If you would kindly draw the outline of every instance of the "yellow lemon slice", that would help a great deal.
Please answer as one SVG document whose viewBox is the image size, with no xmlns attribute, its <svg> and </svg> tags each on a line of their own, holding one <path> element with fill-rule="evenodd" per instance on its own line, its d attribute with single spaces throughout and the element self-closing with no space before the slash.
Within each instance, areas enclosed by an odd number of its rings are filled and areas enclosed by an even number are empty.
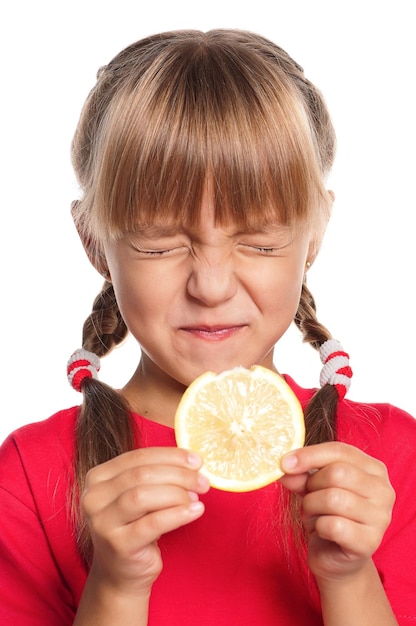
<svg viewBox="0 0 416 626">
<path fill-rule="evenodd" d="M 198 453 L 204 461 L 201 471 L 208 477 L 212 486 L 222 490 L 241 492 L 260 488 L 275 481 L 283 475 L 279 462 L 283 454 L 304 445 L 305 427 L 302 408 L 294 393 L 282 377 L 269 369 L 257 365 L 248 369 L 239 367 L 216 374 L 208 371 L 195 379 L 182 396 L 175 415 L 175 433 L 178 446 Z"/>
</svg>

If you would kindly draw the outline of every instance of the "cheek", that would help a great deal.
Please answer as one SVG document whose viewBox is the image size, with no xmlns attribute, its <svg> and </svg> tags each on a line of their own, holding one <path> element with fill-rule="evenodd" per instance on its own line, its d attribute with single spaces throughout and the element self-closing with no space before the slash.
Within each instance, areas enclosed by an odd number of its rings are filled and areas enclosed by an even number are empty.
<svg viewBox="0 0 416 626">
<path fill-rule="evenodd" d="M 113 287 L 120 312 L 129 329 L 132 330 L 132 324 L 136 319 L 141 318 L 143 313 L 142 308 L 148 300 L 147 295 L 147 290 L 140 280 L 136 277 L 118 267 L 113 266 L 110 270 Z"/>
<path fill-rule="evenodd" d="M 269 268 L 267 271 L 259 272 L 255 286 L 258 297 L 271 308 L 282 311 L 286 310 L 293 315 L 297 312 L 303 281 L 304 274 L 302 266 L 298 264 L 285 264 L 284 266 Z"/>
<path fill-rule="evenodd" d="M 170 273 L 163 272 L 159 275 L 154 271 L 144 271 L 139 264 L 135 269 L 126 271 L 116 267 L 111 275 L 114 289 L 120 312 L 126 324 L 133 335 L 142 334 L 154 324 L 160 324 L 161 318 L 165 318 L 169 311 L 178 290 Z"/>
</svg>

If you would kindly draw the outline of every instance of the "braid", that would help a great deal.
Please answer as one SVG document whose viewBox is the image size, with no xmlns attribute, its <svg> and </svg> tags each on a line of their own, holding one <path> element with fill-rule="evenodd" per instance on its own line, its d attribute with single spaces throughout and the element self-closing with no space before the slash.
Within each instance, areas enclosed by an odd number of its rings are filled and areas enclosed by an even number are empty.
<svg viewBox="0 0 416 626">
<path fill-rule="evenodd" d="M 334 441 L 336 437 L 336 410 L 338 402 L 338 393 L 333 385 L 325 385 L 317 391 L 308 404 L 305 410 L 306 438 L 306 445 L 311 445 L 328 441 Z M 316 312 L 316 305 L 313 296 L 304 281 L 299 306 L 294 321 L 301 332 L 304 340 L 318 350 L 323 343 L 332 337 L 329 332 L 317 319 Z"/>
<path fill-rule="evenodd" d="M 86 475 L 90 469 L 136 447 L 137 438 L 131 418 L 129 408 L 122 396 L 108 385 L 94 378 L 83 379 L 82 386 L 84 400 L 79 413 L 76 429 L 75 486 L 73 497 L 74 508 L 76 512 L 78 531 L 78 546 L 83 557 L 89 562 L 92 556 L 92 545 L 85 520 L 81 518 L 79 511 L 79 496 L 84 490 Z M 92 311 L 84 323 L 83 332 L 83 348 L 95 353 L 100 357 L 108 353 L 127 336 L 127 328 L 121 316 L 116 300 L 112 284 L 106 281 L 94 302 Z"/>
<path fill-rule="evenodd" d="M 306 432 L 305 445 L 311 445 L 336 440 L 336 410 L 338 402 L 338 393 L 333 385 L 326 384 L 314 394 L 306 407 L 304 412 Z M 320 346 L 331 337 L 329 332 L 317 319 L 315 301 L 305 281 L 303 282 L 300 300 L 294 322 L 303 335 L 303 340 L 311 345 L 314 349 L 319 350 Z M 307 540 L 301 519 L 301 503 L 297 494 L 287 491 L 283 491 L 280 512 L 280 523 L 292 529 L 295 542 L 301 554 L 305 554 Z"/>
<path fill-rule="evenodd" d="M 98 294 L 93 303 L 92 311 L 84 323 L 82 341 L 83 348 L 92 352 L 100 357 L 104 356 L 125 339 L 127 335 L 127 328 L 121 315 L 117 304 L 112 283 L 106 281 L 103 286 L 102 291 Z"/>
</svg>

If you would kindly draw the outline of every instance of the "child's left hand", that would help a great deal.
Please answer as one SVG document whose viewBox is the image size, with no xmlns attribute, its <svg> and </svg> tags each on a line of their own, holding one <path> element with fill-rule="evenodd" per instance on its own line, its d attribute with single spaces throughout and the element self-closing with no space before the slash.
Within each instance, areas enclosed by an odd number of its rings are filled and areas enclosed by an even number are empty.
<svg viewBox="0 0 416 626">
<path fill-rule="evenodd" d="M 286 472 L 280 481 L 286 488 L 298 494 L 301 499 L 301 512 L 303 524 L 308 537 L 308 559 L 310 569 L 318 580 L 337 580 L 353 575 L 362 569 L 378 547 L 390 522 L 395 495 L 389 480 L 386 468 L 383 463 L 352 446 L 337 442 L 329 442 L 302 448 L 288 454 L 282 459 L 282 469 Z"/>
</svg>

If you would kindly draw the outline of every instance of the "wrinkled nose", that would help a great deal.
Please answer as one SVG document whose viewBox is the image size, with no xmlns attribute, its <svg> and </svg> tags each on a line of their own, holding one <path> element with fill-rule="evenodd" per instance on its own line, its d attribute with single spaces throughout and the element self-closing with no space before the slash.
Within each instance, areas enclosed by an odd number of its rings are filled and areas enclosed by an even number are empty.
<svg viewBox="0 0 416 626">
<path fill-rule="evenodd" d="M 218 305 L 230 299 L 235 295 L 237 288 L 237 280 L 230 260 L 218 259 L 210 262 L 206 259 L 199 259 L 194 261 L 187 285 L 188 294 L 194 299 L 202 303 L 206 306 L 213 307 Z"/>
</svg>

